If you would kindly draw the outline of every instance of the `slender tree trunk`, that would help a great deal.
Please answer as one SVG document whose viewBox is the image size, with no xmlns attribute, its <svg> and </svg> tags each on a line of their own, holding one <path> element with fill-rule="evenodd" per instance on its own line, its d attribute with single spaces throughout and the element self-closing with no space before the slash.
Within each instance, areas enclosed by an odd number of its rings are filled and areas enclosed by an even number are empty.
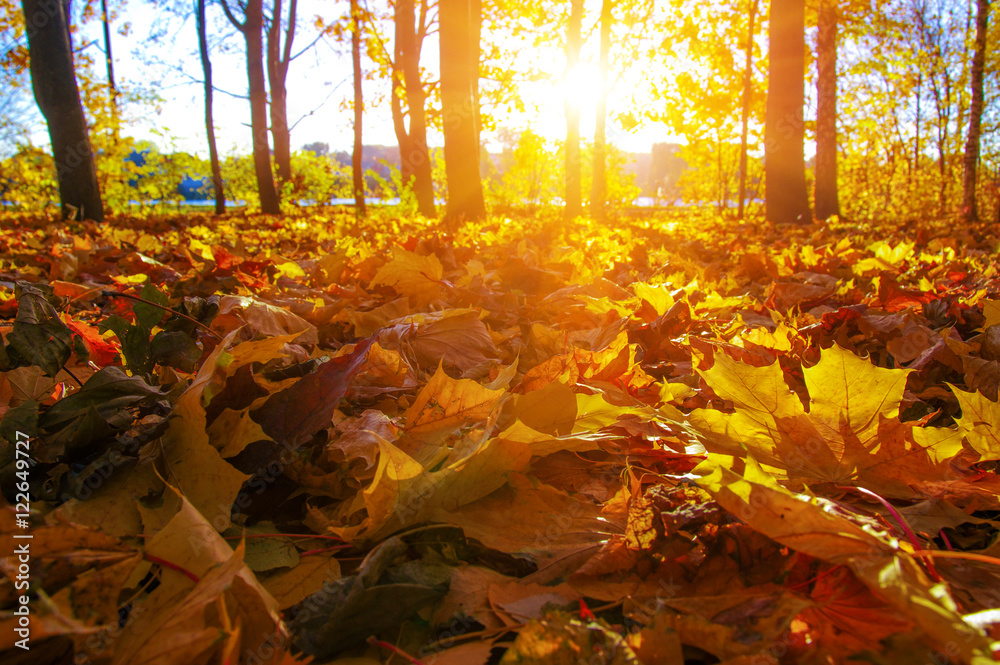
<svg viewBox="0 0 1000 665">
<path fill-rule="evenodd" d="M 401 181 L 405 184 L 411 183 L 414 177 L 411 159 L 404 159 L 404 155 L 410 155 L 413 151 L 413 144 L 406 129 L 405 116 L 402 105 L 403 88 L 402 73 L 395 65 L 392 72 L 392 87 L 390 99 L 390 107 L 394 130 L 399 148 L 400 160 L 400 173 Z"/>
<path fill-rule="evenodd" d="M 274 180 L 267 134 L 267 100 L 263 62 L 263 24 L 261 0 L 247 0 L 247 10 L 246 37 L 248 61 L 247 67 L 251 110 L 251 122 L 254 166 L 260 194 L 262 212 L 266 214 L 280 214 L 279 199 Z"/>
<path fill-rule="evenodd" d="M 613 0 L 603 0 L 601 15 L 599 72 L 600 70 L 600 87 L 597 103 L 593 157 L 593 166 L 591 200 L 591 213 L 596 220 L 604 221 L 606 212 L 607 186 L 606 166 L 607 158 L 606 132 L 607 96 L 610 42 L 610 29 L 613 18 L 612 13 Z"/>
<path fill-rule="evenodd" d="M 480 149 L 477 126 L 478 119 L 479 35 L 482 20 L 480 0 L 439 0 L 441 94 L 446 175 L 448 192 L 446 219 L 453 223 L 462 220 L 477 220 L 486 217 L 480 172 Z"/>
<path fill-rule="evenodd" d="M 412 185 L 419 213 L 428 218 L 436 218 L 432 171 L 426 137 L 427 124 L 425 106 L 426 96 L 421 79 L 419 62 L 421 45 L 418 39 L 414 16 L 414 0 L 397 0 L 395 13 L 396 59 L 395 65 L 402 74 L 402 87 L 405 91 L 409 123 L 408 131 L 404 130 L 406 137 L 400 144 L 401 173 L 404 183 L 408 183 L 412 173 Z M 402 110 L 400 106 L 398 117 L 402 123 Z"/>
<path fill-rule="evenodd" d="M 283 184 L 292 180 L 290 138 L 290 132 L 287 113 L 287 90 L 286 83 L 295 31 L 297 16 L 297 0 L 289 0 L 289 17 L 283 45 L 281 37 L 282 0 L 275 0 L 272 19 L 267 32 L 267 62 L 268 80 L 270 87 L 270 111 L 271 131 L 274 147 L 274 155 L 279 183 Z"/>
<path fill-rule="evenodd" d="M 921 127 L 921 108 L 922 86 L 922 72 L 918 72 L 916 92 L 915 119 L 915 136 L 914 159 L 914 172 L 919 178 L 920 168 L 920 149 Z"/>
<path fill-rule="evenodd" d="M 360 8 L 357 0 L 351 0 L 351 32 L 354 97 L 354 141 L 352 159 L 353 190 L 355 202 L 355 212 L 357 217 L 364 217 L 366 213 L 365 186 L 362 168 L 363 148 L 362 136 L 363 120 L 363 100 L 361 58 L 361 34 L 362 30 Z"/>
<path fill-rule="evenodd" d="M 409 184 L 414 176 L 411 160 L 403 158 L 411 153 L 413 147 L 406 125 L 405 114 L 403 108 L 403 100 L 405 93 L 405 84 L 402 67 L 404 57 L 404 46 L 410 46 L 403 29 L 404 19 L 401 13 L 405 6 L 406 0 L 397 0 L 395 7 L 394 24 L 395 29 L 394 40 L 394 50 L 391 75 L 390 107 L 394 130 L 399 148 L 400 160 L 400 174 L 403 184 Z"/>
<path fill-rule="evenodd" d="M 207 38 L 207 30 L 205 0 L 196 0 L 196 20 L 198 35 L 200 55 L 204 78 L 205 110 L 205 120 L 215 204 L 215 212 L 220 215 L 225 212 L 225 195 L 215 133 L 213 113 L 213 93 L 212 70 Z"/>
<path fill-rule="evenodd" d="M 818 15 L 817 48 L 817 97 L 815 179 L 815 217 L 823 221 L 839 214 L 836 126 L 837 110 L 837 34 L 838 12 L 837 0 L 821 0 Z"/>
<path fill-rule="evenodd" d="M 975 50 L 972 64 L 971 77 L 972 96 L 970 109 L 969 128 L 964 157 L 963 198 L 963 215 L 967 222 L 978 221 L 978 211 L 976 194 L 977 182 L 977 173 L 980 151 L 981 120 L 984 102 L 984 70 L 987 42 L 987 34 L 989 10 L 989 0 L 977 0 L 977 7 Z"/>
<path fill-rule="evenodd" d="M 66 7 L 61 0 L 22 0 L 28 42 L 31 78 L 35 99 L 47 123 L 55 164 L 63 216 L 102 221 L 104 213 L 89 135 L 75 74 L 69 24 Z"/>
<path fill-rule="evenodd" d="M 745 214 L 746 187 L 748 166 L 748 129 L 752 98 L 752 63 L 757 11 L 759 0 L 750 0 L 749 7 L 747 39 L 745 47 L 745 62 L 743 82 L 741 124 L 741 137 L 739 163 L 738 219 L 743 219 Z"/>
<path fill-rule="evenodd" d="M 119 140 L 120 128 L 118 101 L 118 91 L 115 83 L 110 23 L 107 5 L 107 0 L 101 0 L 102 21 L 105 46 L 105 60 L 109 90 L 109 96 L 112 124 L 112 131 L 114 143 L 117 144 Z"/>
<path fill-rule="evenodd" d="M 580 107 L 574 90 L 567 89 L 568 93 L 564 103 L 567 127 L 567 134 L 565 150 L 565 217 L 570 220 L 582 214 L 582 187 L 580 141 Z M 578 67 L 581 47 L 581 29 L 583 13 L 583 0 L 571 0 L 571 10 L 567 32 L 567 43 L 566 50 L 567 60 L 566 69 L 569 84 L 578 82 L 574 75 Z"/>
<path fill-rule="evenodd" d="M 254 165 L 262 212 L 266 214 L 280 214 L 280 203 L 273 176 L 268 138 L 267 117 L 267 96 L 263 60 L 263 25 L 262 0 L 247 0 L 245 8 L 245 18 L 244 22 L 239 22 L 228 6 L 228 0 L 223 0 L 222 5 L 229 19 L 243 34 L 246 46 L 248 82 L 251 116 L 252 148 Z"/>
<path fill-rule="evenodd" d="M 772 0 L 770 12 L 769 39 L 770 65 L 765 124 L 765 149 L 766 215 L 771 222 L 807 224 L 811 219 L 805 173 L 804 146 L 804 119 L 803 115 L 805 55 L 804 28 L 805 0 Z"/>
</svg>

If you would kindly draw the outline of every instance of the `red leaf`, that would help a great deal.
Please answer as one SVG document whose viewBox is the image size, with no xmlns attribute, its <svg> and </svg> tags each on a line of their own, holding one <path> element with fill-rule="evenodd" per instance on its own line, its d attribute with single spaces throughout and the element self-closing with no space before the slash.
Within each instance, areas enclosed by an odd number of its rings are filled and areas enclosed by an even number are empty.
<svg viewBox="0 0 1000 665">
<path fill-rule="evenodd" d="M 104 339 L 96 328 L 86 323 L 65 317 L 64 322 L 71 331 L 82 338 L 94 362 L 101 367 L 113 364 L 118 356 L 118 346 Z"/>
<path fill-rule="evenodd" d="M 253 419 L 260 424 L 264 432 L 280 443 L 295 447 L 310 440 L 316 433 L 330 424 L 334 412 L 347 391 L 351 380 L 364 363 L 369 348 L 374 340 L 374 336 L 358 343 L 352 352 L 326 362 L 316 371 L 304 377 L 288 388 L 274 394 L 258 409 L 252 413 Z"/>
</svg>

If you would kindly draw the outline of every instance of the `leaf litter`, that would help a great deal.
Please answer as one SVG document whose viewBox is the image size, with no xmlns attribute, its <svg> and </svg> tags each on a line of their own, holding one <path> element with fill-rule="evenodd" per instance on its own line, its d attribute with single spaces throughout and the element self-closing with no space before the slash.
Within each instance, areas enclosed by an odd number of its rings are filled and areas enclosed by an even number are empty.
<svg viewBox="0 0 1000 665">
<path fill-rule="evenodd" d="M 0 511 L 2 551 L 14 552 L 16 533 L 31 534 L 31 653 L 17 648 L 17 562 L 3 558 L 0 598 L 4 663 L 227 663 L 686 663 L 993 662 L 1000 639 L 999 459 L 1000 286 L 994 229 L 934 224 L 903 227 L 837 224 L 778 229 L 689 214 L 657 221 L 623 219 L 613 227 L 543 218 L 496 219 L 449 233 L 416 220 L 382 217 L 371 223 L 302 213 L 282 223 L 266 217 L 124 219 L 103 226 L 20 219 L 0 240 L 0 478 L 6 503 Z M 15 443 L 30 436 L 30 466 L 19 464 Z M 30 499 L 29 529 L 18 521 L 24 486 Z"/>
</svg>

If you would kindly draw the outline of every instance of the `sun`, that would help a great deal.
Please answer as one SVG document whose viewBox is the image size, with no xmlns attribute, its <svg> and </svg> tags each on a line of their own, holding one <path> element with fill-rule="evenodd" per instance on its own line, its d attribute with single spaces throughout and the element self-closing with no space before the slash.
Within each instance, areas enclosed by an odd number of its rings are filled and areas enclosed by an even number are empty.
<svg viewBox="0 0 1000 665">
<path fill-rule="evenodd" d="M 579 111 L 581 136 L 588 136 L 592 135 L 598 99 L 600 94 L 600 78 L 597 66 L 587 62 L 582 62 L 577 66 L 572 68 L 561 75 L 556 75 L 544 81 L 538 81 L 522 86 L 521 95 L 525 105 L 534 110 L 529 112 L 528 125 L 548 140 L 561 141 L 566 138 L 566 105 L 570 104 Z"/>
<path fill-rule="evenodd" d="M 553 92 L 559 95 L 561 102 L 569 104 L 579 109 L 582 115 L 592 114 L 596 109 L 601 92 L 601 79 L 598 67 L 592 63 L 582 62 L 573 67 L 569 68 L 561 78 L 559 84 Z"/>
</svg>

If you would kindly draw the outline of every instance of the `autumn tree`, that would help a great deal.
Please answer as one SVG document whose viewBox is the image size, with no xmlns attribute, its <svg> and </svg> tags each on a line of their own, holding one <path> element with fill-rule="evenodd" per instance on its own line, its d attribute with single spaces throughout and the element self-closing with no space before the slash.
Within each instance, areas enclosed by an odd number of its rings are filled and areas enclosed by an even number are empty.
<svg viewBox="0 0 1000 665">
<path fill-rule="evenodd" d="M 352 63 L 354 106 L 352 165 L 352 189 L 355 201 L 355 212 L 358 217 L 364 217 L 366 213 L 365 188 L 364 177 L 362 169 L 363 149 L 362 131 L 363 127 L 363 91 L 362 87 L 363 75 L 361 64 L 361 42 L 363 27 L 361 9 L 358 0 L 350 0 L 350 14 Z"/>
<path fill-rule="evenodd" d="M 689 201 L 714 202 L 721 212 L 735 202 L 758 198 L 757 188 L 761 178 L 760 159 L 748 154 L 757 152 L 764 115 L 765 81 L 756 37 L 762 24 L 752 1 L 741 0 L 714 5 L 696 5 L 688 10 L 681 0 L 674 0 L 667 11 L 657 17 L 657 29 L 667 37 L 652 41 L 649 58 L 663 58 L 664 52 L 674 55 L 681 64 L 671 76 L 656 77 L 650 93 L 662 103 L 663 110 L 653 114 L 653 118 L 663 121 L 673 132 L 687 139 L 679 155 L 689 165 L 679 182 L 682 196 Z"/>
<path fill-rule="evenodd" d="M 594 218 L 602 221 L 605 217 L 605 207 L 607 195 L 606 164 L 607 147 L 606 142 L 606 135 L 609 61 L 613 0 L 603 0 L 600 20 L 599 91 L 596 110 L 591 197 L 591 211 Z"/>
<path fill-rule="evenodd" d="M 816 130 L 815 181 L 814 192 L 816 218 L 822 220 L 839 215 L 836 126 L 837 116 L 837 62 L 838 0 L 819 0 L 817 36 L 817 67 L 816 90 L 817 95 Z"/>
<path fill-rule="evenodd" d="M 290 133 L 287 109 L 287 87 L 286 83 L 289 66 L 293 57 L 292 50 L 296 28 L 298 0 L 289 0 L 287 21 L 282 31 L 283 15 L 283 0 L 274 0 L 271 14 L 266 33 L 266 59 L 270 98 L 269 109 L 275 161 L 279 183 L 291 182 L 292 177 L 291 162 Z"/>
<path fill-rule="evenodd" d="M 482 219 L 486 215 L 479 166 L 480 157 L 478 93 L 479 69 L 479 43 L 482 21 L 480 0 L 441 0 L 439 4 L 441 93 L 445 164 L 448 192 L 446 218 L 454 221 Z"/>
<path fill-rule="evenodd" d="M 91 144 L 75 72 L 67 4 L 60 0 L 22 0 L 28 44 L 31 77 L 35 98 L 47 124 L 55 162 L 58 187 L 64 216 L 103 221 L 103 208 Z"/>
<path fill-rule="evenodd" d="M 240 4 L 244 20 L 240 21 L 230 6 L 230 0 L 222 0 L 222 6 L 227 17 L 243 36 L 246 48 L 246 60 L 251 117 L 252 149 L 255 175 L 260 199 L 261 211 L 267 214 L 280 214 L 280 205 L 272 170 L 269 144 L 267 134 L 267 92 L 265 81 L 263 59 L 263 15 L 262 0 L 246 0 L 246 4 Z"/>
<path fill-rule="evenodd" d="M 772 0 L 770 11 L 769 40 L 769 57 L 770 63 L 765 124 L 765 160 L 766 216 L 771 222 L 806 224 L 811 219 L 805 173 L 804 148 L 804 91 L 805 45 L 804 37 L 805 11 L 805 0 Z"/>
<path fill-rule="evenodd" d="M 567 129 L 565 149 L 565 218 L 571 219 L 580 215 L 582 211 L 582 185 L 580 147 L 580 109 L 579 102 L 572 94 L 568 94 L 564 102 Z M 583 0 L 571 0 L 571 9 L 567 29 L 566 54 L 566 71 L 565 76 L 570 82 L 574 81 L 579 64 L 582 41 L 581 28 L 583 13 Z"/>
<path fill-rule="evenodd" d="M 965 9 L 952 3 L 940 3 L 932 5 L 924 0 L 913 0 L 913 26 L 917 33 L 920 49 L 918 66 L 925 67 L 923 78 L 926 82 L 926 89 L 931 99 L 934 116 L 933 139 L 937 149 L 938 211 L 942 215 L 948 210 L 953 186 L 954 155 L 957 150 L 957 141 L 965 124 L 966 103 L 964 80 L 967 67 L 966 30 L 960 28 L 965 21 Z"/>
<path fill-rule="evenodd" d="M 111 37 L 111 20 L 109 13 L 107 0 L 101 0 L 101 14 L 104 43 L 104 58 L 108 84 L 109 100 L 112 116 L 112 126 L 115 143 L 119 139 L 120 121 L 118 103 L 118 97 L 119 93 L 115 81 L 113 51 Z"/>
<path fill-rule="evenodd" d="M 211 60 L 208 46 L 206 16 L 206 0 L 196 0 L 195 6 L 200 58 L 203 74 L 205 118 L 206 133 L 209 153 L 210 166 L 216 214 L 223 214 L 225 210 L 225 194 L 215 133 L 213 107 L 214 91 Z"/>
<path fill-rule="evenodd" d="M 390 101 L 393 124 L 400 152 L 400 170 L 403 183 L 412 186 L 419 213 L 428 218 L 436 217 L 432 170 L 427 143 L 426 93 L 420 70 L 420 58 L 424 39 L 429 29 L 428 0 L 419 0 L 419 16 L 415 18 L 415 0 L 396 0 L 394 11 L 394 37 L 393 56 L 388 63 L 391 69 L 391 93 Z"/>
<path fill-rule="evenodd" d="M 745 211 L 746 192 L 748 161 L 748 139 L 753 87 L 753 70 L 752 70 L 756 22 L 759 0 L 749 0 L 748 25 L 745 37 L 744 54 L 744 69 L 741 108 L 741 126 L 739 164 L 738 209 L 737 218 L 743 219 Z"/>
<path fill-rule="evenodd" d="M 971 78 L 971 102 L 969 124 L 964 160 L 963 197 L 963 216 L 967 222 L 977 221 L 979 216 L 976 196 L 977 172 L 980 153 L 980 138 L 984 99 L 984 71 L 987 43 L 987 30 L 990 7 L 989 0 L 977 0 L 975 49 L 972 63 Z"/>
</svg>

